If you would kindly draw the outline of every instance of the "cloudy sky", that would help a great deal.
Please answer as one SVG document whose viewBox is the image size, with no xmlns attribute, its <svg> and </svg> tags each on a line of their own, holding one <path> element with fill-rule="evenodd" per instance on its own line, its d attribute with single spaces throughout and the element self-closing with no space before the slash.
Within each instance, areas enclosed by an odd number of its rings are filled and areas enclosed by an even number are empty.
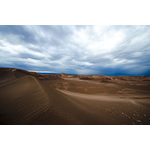
<svg viewBox="0 0 150 150">
<path fill-rule="evenodd" d="M 53 26 L 55 25 L 47 26 L 4 26 L 0 25 L 0 67 L 10 67 L 23 69 L 31 71 L 61 73 L 61 72 L 73 74 L 94 74 L 117 75 L 150 75 L 150 26 L 83 26 L 85 25 L 79 26 Z"/>
</svg>

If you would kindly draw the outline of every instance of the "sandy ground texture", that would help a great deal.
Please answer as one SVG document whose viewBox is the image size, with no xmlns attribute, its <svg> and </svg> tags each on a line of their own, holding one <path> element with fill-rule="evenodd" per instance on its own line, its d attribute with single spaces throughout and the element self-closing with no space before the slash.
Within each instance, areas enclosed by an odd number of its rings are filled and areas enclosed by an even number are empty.
<svg viewBox="0 0 150 150">
<path fill-rule="evenodd" d="M 29 75 L 17 70 L 10 70 L 0 73 L 0 124 L 17 125 L 29 124 L 30 125 L 97 125 L 135 125 L 133 124 L 142 125 L 150 125 L 150 81 L 127 81 L 117 80 L 106 83 L 104 82 L 87 80 L 83 80 L 76 78 L 67 78 L 55 80 L 39 80 L 33 76 Z"/>
</svg>

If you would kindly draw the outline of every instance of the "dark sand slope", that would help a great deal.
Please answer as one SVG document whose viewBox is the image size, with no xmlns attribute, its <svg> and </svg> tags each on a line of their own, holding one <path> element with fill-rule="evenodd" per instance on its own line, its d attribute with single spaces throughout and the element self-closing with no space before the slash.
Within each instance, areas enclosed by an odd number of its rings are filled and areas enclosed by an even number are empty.
<svg viewBox="0 0 150 150">
<path fill-rule="evenodd" d="M 90 124 L 150 124 L 150 108 L 147 104 L 147 100 L 141 102 L 140 100 L 119 98 L 112 97 L 103 97 L 91 96 L 75 93 L 70 93 L 67 91 L 59 91 L 46 82 L 41 81 L 32 76 L 26 74 L 20 71 L 13 70 L 9 70 L 0 74 L 0 124 L 62 124 Z"/>
<path fill-rule="evenodd" d="M 5 74 L 1 74 L 0 79 L 1 77 L 0 94 L 0 123 L 3 124 L 87 124 L 89 121 L 89 124 L 98 123 L 100 120 L 103 123 L 101 119 L 96 120 L 95 118 L 95 114 L 92 110 L 88 108 L 88 104 L 85 104 L 66 95 L 56 90 L 41 83 L 35 77 L 31 76 L 25 76 L 24 73 L 21 77 L 19 72 L 7 71 L 9 72 L 5 72 Z M 7 80 L 7 76 L 10 80 L 11 77 L 11 81 Z"/>
<path fill-rule="evenodd" d="M 0 120 L 1 124 L 27 124 L 31 120 L 37 117 L 44 112 L 48 110 L 48 105 L 49 101 L 48 97 L 46 93 L 34 77 L 30 76 L 26 76 L 15 80 L 11 82 L 6 85 L 0 87 L 0 99 L 1 103 L 0 108 Z"/>
</svg>

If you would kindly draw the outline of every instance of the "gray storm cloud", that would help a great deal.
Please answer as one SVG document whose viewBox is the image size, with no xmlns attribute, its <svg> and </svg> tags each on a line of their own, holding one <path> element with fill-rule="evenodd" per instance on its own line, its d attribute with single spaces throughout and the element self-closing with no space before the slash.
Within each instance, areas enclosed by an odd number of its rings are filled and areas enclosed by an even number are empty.
<svg viewBox="0 0 150 150">
<path fill-rule="evenodd" d="M 58 72 L 59 73 L 63 72 L 75 74 L 111 74 L 113 75 L 128 74 L 139 75 L 137 74 L 150 75 L 150 26 L 66 26 L 54 26 L 50 26 L 0 26 L 0 67 L 12 67 L 36 71 Z"/>
</svg>

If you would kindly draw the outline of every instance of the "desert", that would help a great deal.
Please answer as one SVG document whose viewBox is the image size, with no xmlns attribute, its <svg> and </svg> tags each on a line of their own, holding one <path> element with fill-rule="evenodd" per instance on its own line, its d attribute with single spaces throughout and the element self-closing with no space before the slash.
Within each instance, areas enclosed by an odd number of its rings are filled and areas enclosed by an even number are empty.
<svg viewBox="0 0 150 150">
<path fill-rule="evenodd" d="M 0 68 L 0 124 L 3 125 L 150 125 L 150 76 L 116 76 L 94 75 L 70 75 L 63 73 L 59 75 L 53 74 L 39 74 L 35 72 L 31 72 L 15 68 Z"/>
</svg>

